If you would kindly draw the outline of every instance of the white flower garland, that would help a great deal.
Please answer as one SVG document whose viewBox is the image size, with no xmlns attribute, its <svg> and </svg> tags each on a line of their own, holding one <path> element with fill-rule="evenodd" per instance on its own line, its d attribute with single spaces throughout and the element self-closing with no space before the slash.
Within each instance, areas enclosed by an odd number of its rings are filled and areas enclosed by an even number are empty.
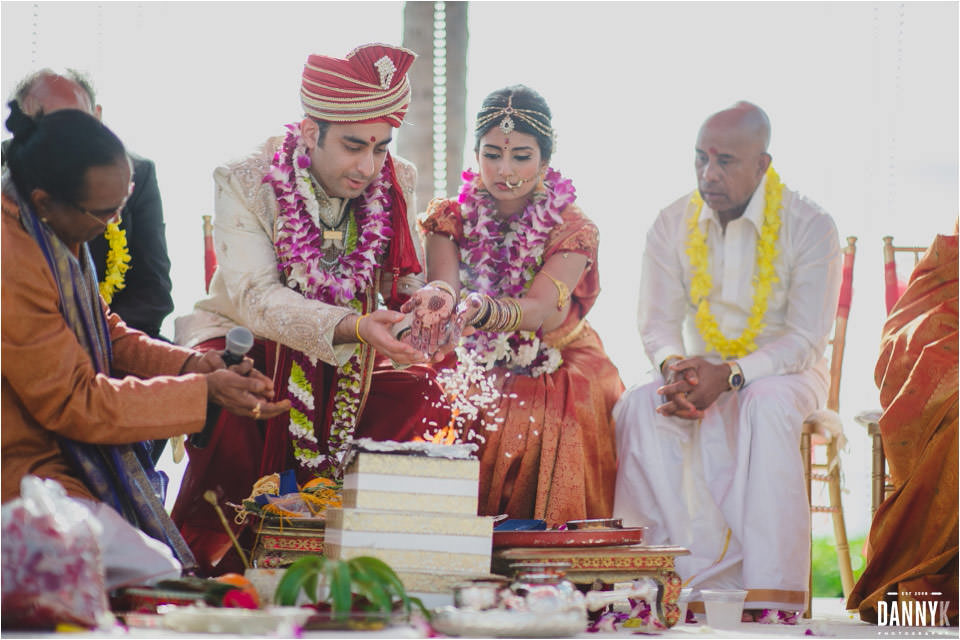
<svg viewBox="0 0 960 640">
<path fill-rule="evenodd" d="M 478 188 L 475 173 L 466 170 L 459 198 L 463 222 L 463 239 L 461 245 L 461 280 L 467 288 L 495 297 L 502 296 L 517 297 L 528 289 L 543 260 L 542 256 L 551 230 L 562 223 L 562 211 L 575 200 L 575 190 L 570 181 L 563 178 L 559 172 L 548 167 L 544 179 L 544 190 L 535 192 L 526 208 L 504 226 L 497 218 L 493 199 L 488 192 Z M 556 371 L 562 363 L 561 351 L 542 343 L 540 330 L 508 333 L 478 331 L 462 340 L 476 355 L 477 360 L 488 370 L 498 366 L 520 374 L 535 377 Z"/>
<path fill-rule="evenodd" d="M 386 254 L 391 234 L 388 168 L 385 164 L 380 174 L 361 196 L 359 206 L 348 224 L 346 248 L 333 271 L 322 266 L 321 235 L 316 223 L 319 215 L 319 207 L 308 170 L 311 162 L 298 125 L 287 125 L 288 133 L 263 181 L 272 185 L 277 199 L 279 211 L 275 244 L 277 249 L 278 267 L 286 274 L 288 285 L 309 298 L 362 311 L 359 295 L 371 285 L 380 258 Z M 334 395 L 327 455 L 321 455 L 316 429 L 323 419 L 315 405 L 311 380 L 315 379 L 317 362 L 301 352 L 295 352 L 287 387 L 288 396 L 292 405 L 288 430 L 293 438 L 294 455 L 300 464 L 319 473 L 331 474 L 350 445 L 361 399 L 364 348 L 358 344 L 348 361 L 337 369 L 337 390 Z"/>
</svg>

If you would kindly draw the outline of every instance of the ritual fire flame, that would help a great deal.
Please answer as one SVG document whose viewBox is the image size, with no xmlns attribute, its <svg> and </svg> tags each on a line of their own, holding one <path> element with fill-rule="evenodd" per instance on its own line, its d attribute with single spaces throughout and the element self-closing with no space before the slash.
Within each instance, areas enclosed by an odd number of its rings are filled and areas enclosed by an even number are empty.
<svg viewBox="0 0 960 640">
<path fill-rule="evenodd" d="M 413 441 L 419 442 L 424 441 L 436 444 L 444 444 L 448 445 L 456 443 L 458 432 L 452 425 L 448 425 L 439 429 L 433 434 L 425 438 L 418 436 L 414 437 Z"/>
<path fill-rule="evenodd" d="M 443 444 L 454 444 L 468 442 L 482 443 L 485 439 L 474 427 L 479 424 L 483 430 L 492 431 L 497 429 L 498 423 L 503 420 L 495 417 L 499 410 L 499 400 L 502 395 L 496 385 L 496 376 L 488 374 L 484 366 L 480 365 L 470 352 L 461 347 L 456 347 L 457 366 L 439 371 L 436 379 L 444 393 L 440 401 L 434 404 L 435 407 L 448 407 L 450 411 L 450 419 L 447 425 L 440 427 L 434 431 L 425 431 L 423 436 L 417 436 L 412 440 Z"/>
</svg>

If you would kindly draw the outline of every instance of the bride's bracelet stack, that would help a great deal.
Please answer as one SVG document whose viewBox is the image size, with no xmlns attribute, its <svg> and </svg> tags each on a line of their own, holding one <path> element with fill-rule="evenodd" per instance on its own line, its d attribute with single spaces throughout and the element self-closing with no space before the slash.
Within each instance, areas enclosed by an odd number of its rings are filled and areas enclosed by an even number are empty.
<svg viewBox="0 0 960 640">
<path fill-rule="evenodd" d="M 518 330 L 522 321 L 522 309 L 518 300 L 510 297 L 496 299 L 484 294 L 481 301 L 481 307 L 474 316 L 470 324 L 479 330 L 491 332 L 513 332 Z"/>
</svg>

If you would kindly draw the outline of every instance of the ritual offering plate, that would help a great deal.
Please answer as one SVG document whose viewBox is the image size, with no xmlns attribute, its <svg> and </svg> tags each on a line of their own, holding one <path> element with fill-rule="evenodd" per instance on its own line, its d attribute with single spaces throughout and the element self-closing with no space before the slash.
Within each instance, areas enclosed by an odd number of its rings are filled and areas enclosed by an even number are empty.
<svg viewBox="0 0 960 640">
<path fill-rule="evenodd" d="M 518 611 L 503 609 L 475 610 L 445 607 L 434 611 L 431 625 L 438 631 L 447 635 L 477 637 L 538 637 L 553 638 L 574 636 L 584 631 L 587 621 L 583 611 L 573 610 L 558 612 L 552 612 L 548 615 L 537 611 Z"/>
<path fill-rule="evenodd" d="M 234 608 L 219 608 L 199 606 L 182 607 L 170 605 L 166 605 L 157 609 L 162 617 L 163 627 L 175 631 L 189 633 L 222 633 L 242 635 L 276 635 L 293 638 L 298 628 L 302 628 L 313 612 L 309 609 L 294 607 L 273 607 L 261 610 L 254 610 Z"/>
<path fill-rule="evenodd" d="M 493 531 L 493 548 L 514 547 L 581 547 L 627 545 L 642 544 L 644 537 L 644 527 L 636 527 L 632 528 L 612 528 L 606 529 L 594 528 L 561 530 Z"/>
</svg>

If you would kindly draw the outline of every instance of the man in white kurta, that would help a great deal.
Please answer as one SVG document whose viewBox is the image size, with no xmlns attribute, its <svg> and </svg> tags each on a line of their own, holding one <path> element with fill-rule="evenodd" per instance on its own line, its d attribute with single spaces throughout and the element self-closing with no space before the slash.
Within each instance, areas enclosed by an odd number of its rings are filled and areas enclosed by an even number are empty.
<svg viewBox="0 0 960 640">
<path fill-rule="evenodd" d="M 839 294 L 841 254 L 834 221 L 814 203 L 784 187 L 774 262 L 775 273 L 760 331 L 749 350 L 723 358 L 702 336 L 695 319 L 697 308 L 691 301 L 692 268 L 688 249 L 689 221 L 698 208 L 694 194 L 685 195 L 662 211 L 647 235 L 639 307 L 639 326 L 646 353 L 665 378 L 627 391 L 615 409 L 619 459 L 614 512 L 627 525 L 648 527 L 647 543 L 681 545 L 692 553 L 677 560 L 678 571 L 698 602 L 700 588 L 748 589 L 745 620 L 766 609 L 794 612 L 804 609 L 808 589 L 809 511 L 798 444 L 804 416 L 825 403 L 829 376 L 824 356 Z M 769 123 L 762 110 L 745 102 L 709 117 L 699 132 L 696 149 L 698 186 L 703 202 L 696 224 L 705 235 L 712 286 L 705 298 L 723 336 L 734 341 L 744 332 L 753 309 L 758 240 L 763 227 L 768 181 L 777 179 L 770 168 Z"/>
</svg>

